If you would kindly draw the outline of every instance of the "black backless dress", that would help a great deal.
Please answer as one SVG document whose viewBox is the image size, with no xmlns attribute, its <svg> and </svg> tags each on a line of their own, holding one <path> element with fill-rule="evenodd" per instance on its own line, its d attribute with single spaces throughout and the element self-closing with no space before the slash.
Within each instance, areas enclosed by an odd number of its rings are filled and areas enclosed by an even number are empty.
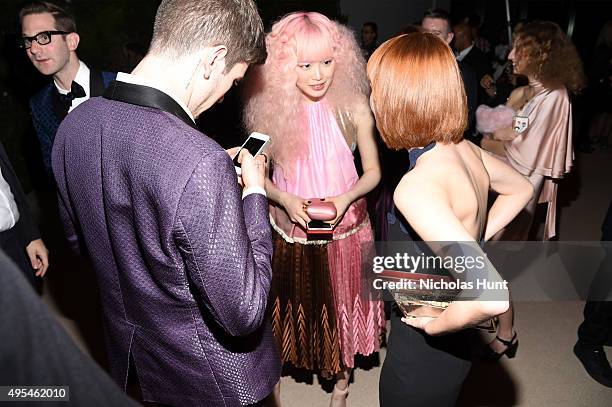
<svg viewBox="0 0 612 407">
<path fill-rule="evenodd" d="M 429 406 L 433 407 L 454 406 L 465 378 L 471 368 L 470 351 L 468 341 L 468 332 L 464 331 L 435 337 L 431 336 L 400 321 L 403 313 L 394 305 L 391 314 L 391 326 L 386 357 L 382 368 L 379 386 L 379 398 L 381 407 Z M 421 241 L 420 237 L 413 231 L 398 211 L 392 210 L 388 215 L 389 241 Z M 418 157 L 433 148 L 436 144 L 432 143 L 424 148 L 410 150 L 410 171 L 414 166 Z"/>
</svg>

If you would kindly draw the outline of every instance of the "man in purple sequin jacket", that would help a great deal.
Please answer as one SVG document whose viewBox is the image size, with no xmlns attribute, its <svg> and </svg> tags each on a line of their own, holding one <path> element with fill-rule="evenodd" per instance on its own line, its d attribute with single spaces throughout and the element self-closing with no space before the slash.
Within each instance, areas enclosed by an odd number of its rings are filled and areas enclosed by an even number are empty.
<svg viewBox="0 0 612 407">
<path fill-rule="evenodd" d="M 53 147 L 52 164 L 59 192 L 60 209 L 68 238 L 75 249 L 87 252 L 94 265 L 102 299 L 107 343 L 112 377 L 125 388 L 131 357 L 144 400 L 173 406 L 234 406 L 256 404 L 270 394 L 281 373 L 276 346 L 265 314 L 271 274 L 271 237 L 264 186 L 264 158 L 241 154 L 243 191 L 237 181 L 235 169 L 227 152 L 196 129 L 194 118 L 217 102 L 243 76 L 249 64 L 265 60 L 263 25 L 252 0 L 163 0 L 157 12 L 150 51 L 131 74 L 120 73 L 101 98 L 93 98 L 77 107 L 61 124 Z"/>
</svg>

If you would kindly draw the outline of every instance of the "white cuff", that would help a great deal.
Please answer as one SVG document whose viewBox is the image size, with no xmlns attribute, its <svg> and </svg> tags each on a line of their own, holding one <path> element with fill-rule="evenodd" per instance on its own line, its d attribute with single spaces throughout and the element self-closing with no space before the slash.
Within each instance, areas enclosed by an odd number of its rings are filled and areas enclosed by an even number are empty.
<svg viewBox="0 0 612 407">
<path fill-rule="evenodd" d="M 257 194 L 261 194 L 265 197 L 267 197 L 267 195 L 264 188 L 257 186 L 251 186 L 253 187 L 248 187 L 243 190 L 242 199 L 243 199 L 249 195 L 257 193 Z"/>
</svg>

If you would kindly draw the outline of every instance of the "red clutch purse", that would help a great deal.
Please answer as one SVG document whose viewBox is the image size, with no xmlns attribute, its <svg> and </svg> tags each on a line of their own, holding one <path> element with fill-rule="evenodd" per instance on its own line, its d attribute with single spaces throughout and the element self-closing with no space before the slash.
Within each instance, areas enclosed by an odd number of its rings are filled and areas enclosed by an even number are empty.
<svg viewBox="0 0 612 407">
<path fill-rule="evenodd" d="M 327 202 L 318 198 L 310 198 L 311 204 L 306 208 L 306 212 L 309 217 L 313 220 L 328 221 L 335 219 L 337 215 L 337 211 L 335 205 L 331 202 Z"/>
</svg>

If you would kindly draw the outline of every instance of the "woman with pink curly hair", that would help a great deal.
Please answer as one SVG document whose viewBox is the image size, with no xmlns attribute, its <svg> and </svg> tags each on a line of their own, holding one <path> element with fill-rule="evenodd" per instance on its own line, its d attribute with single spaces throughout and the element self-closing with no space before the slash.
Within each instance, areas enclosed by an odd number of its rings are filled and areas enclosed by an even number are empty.
<svg viewBox="0 0 612 407">
<path fill-rule="evenodd" d="M 361 268 L 364 244 L 371 244 L 373 237 L 364 196 L 378 184 L 380 175 L 372 114 L 368 105 L 369 86 L 365 73 L 365 62 L 352 32 L 318 13 L 299 12 L 287 15 L 275 24 L 266 39 L 268 56 L 264 65 L 254 67 L 246 87 L 245 121 L 248 128 L 270 135 L 271 175 L 266 184 L 272 226 L 275 231 L 271 302 L 273 331 L 279 342 L 283 361 L 337 379 L 332 396 L 332 406 L 344 406 L 348 391 L 348 382 L 356 353 L 367 355 L 378 351 L 385 322 L 381 303 L 372 300 L 362 281 Z M 311 220 L 307 212 L 313 198 L 322 198 L 336 207 L 336 218 L 330 221 L 334 226 L 332 239 L 311 240 L 307 234 L 307 225 Z M 360 152 L 363 175 L 358 176 L 353 157 L 356 147 Z"/>
</svg>

